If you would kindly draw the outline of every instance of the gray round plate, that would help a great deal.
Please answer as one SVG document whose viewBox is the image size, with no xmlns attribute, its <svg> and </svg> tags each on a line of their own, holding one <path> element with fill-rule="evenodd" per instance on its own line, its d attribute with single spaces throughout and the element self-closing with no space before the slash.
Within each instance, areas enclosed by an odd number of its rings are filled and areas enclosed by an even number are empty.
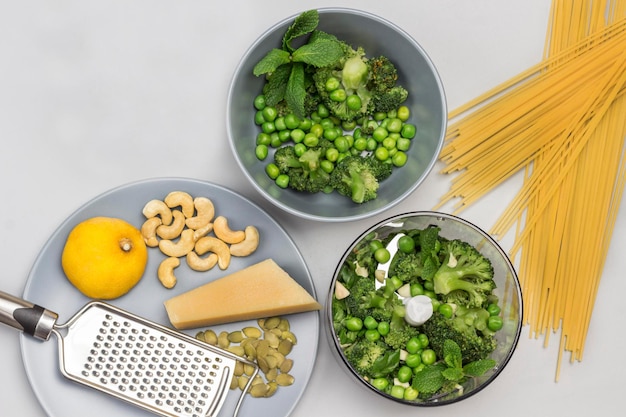
<svg viewBox="0 0 626 417">
<path fill-rule="evenodd" d="M 225 214 L 232 228 L 243 228 L 251 223 L 259 229 L 261 243 L 257 251 L 248 257 L 234 258 L 226 272 L 216 268 L 203 273 L 192 271 L 182 262 L 177 270 L 178 284 L 172 289 L 165 289 L 157 279 L 156 270 L 164 255 L 157 249 L 151 248 L 145 275 L 138 285 L 127 294 L 109 303 L 149 320 L 170 326 L 163 303 L 168 298 L 267 258 L 272 258 L 317 299 L 315 289 L 305 261 L 291 238 L 278 223 L 253 202 L 226 188 L 204 181 L 176 178 L 146 180 L 122 186 L 102 194 L 81 207 L 60 225 L 44 246 L 34 264 L 27 281 L 23 298 L 59 314 L 59 323 L 65 323 L 90 300 L 72 286 L 63 273 L 60 261 L 63 248 L 68 232 L 79 222 L 93 216 L 120 217 L 139 228 L 143 222 L 142 208 L 150 199 L 163 199 L 170 191 L 183 190 L 194 196 L 206 196 L 214 202 L 216 215 Z M 152 414 L 95 390 L 65 379 L 59 369 L 58 348 L 53 336 L 48 342 L 41 342 L 22 334 L 20 339 L 23 362 L 31 385 L 48 417 L 100 417 L 151 416 Z M 240 417 L 265 415 L 277 417 L 289 415 L 303 394 L 313 369 L 317 353 L 319 334 L 319 312 L 293 314 L 288 317 L 298 342 L 289 356 L 295 360 L 291 374 L 295 377 L 294 385 L 279 389 L 273 397 L 266 399 L 245 398 L 239 413 Z M 219 416 L 232 416 L 240 391 L 230 391 Z M 245 325 L 255 323 L 241 322 L 211 327 L 217 331 L 240 329 Z M 185 332 L 193 336 L 200 328 Z"/>
</svg>

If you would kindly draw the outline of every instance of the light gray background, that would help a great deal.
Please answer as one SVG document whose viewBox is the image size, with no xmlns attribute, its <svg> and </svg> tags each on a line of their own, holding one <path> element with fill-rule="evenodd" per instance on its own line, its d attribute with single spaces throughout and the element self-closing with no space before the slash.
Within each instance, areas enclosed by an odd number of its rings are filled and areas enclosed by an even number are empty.
<svg viewBox="0 0 626 417">
<path fill-rule="evenodd" d="M 334 6 L 360 8 L 379 15 L 401 26 L 423 45 L 440 71 L 451 110 L 541 60 L 550 2 L 546 0 L 516 1 L 480 0 L 469 1 L 435 0 L 383 2 L 377 1 L 203 1 L 56 1 L 3 2 L 0 11 L 0 132 L 3 148 L 0 154 L 0 257 L 3 267 L 0 289 L 21 295 L 31 266 L 51 233 L 79 206 L 104 191 L 135 180 L 168 176 L 196 178 L 215 182 L 238 191 L 263 207 L 288 230 L 308 263 L 319 295 L 325 294 L 333 271 L 345 247 L 368 226 L 394 213 L 430 209 L 447 189 L 450 179 L 433 172 L 421 189 L 383 216 L 342 225 L 308 222 L 280 212 L 260 197 L 237 169 L 225 136 L 225 107 L 227 91 L 234 68 L 250 43 L 273 23 L 307 8 Z M 308 390 L 292 413 L 293 417 L 355 415 L 421 415 L 441 417 L 490 415 L 525 416 L 530 414 L 584 416 L 598 411 L 599 406 L 614 416 L 622 395 L 621 381 L 609 370 L 623 367 L 624 326 L 623 295 L 626 291 L 626 258 L 619 253 L 625 246 L 626 210 L 621 210 L 604 272 L 582 363 L 564 363 L 558 384 L 554 380 L 559 338 L 554 334 L 548 347 L 529 337 L 527 327 L 512 360 L 495 384 L 463 403 L 439 408 L 417 410 L 374 398 L 339 371 L 324 336 L 320 339 L 319 354 Z M 24 375 L 17 332 L 4 326 L 0 328 L 1 360 L 0 414 L 4 416 L 45 417 Z M 462 214 L 487 230 L 520 185 L 517 177 Z M 512 240 L 505 236 L 502 247 L 509 248 Z"/>
</svg>

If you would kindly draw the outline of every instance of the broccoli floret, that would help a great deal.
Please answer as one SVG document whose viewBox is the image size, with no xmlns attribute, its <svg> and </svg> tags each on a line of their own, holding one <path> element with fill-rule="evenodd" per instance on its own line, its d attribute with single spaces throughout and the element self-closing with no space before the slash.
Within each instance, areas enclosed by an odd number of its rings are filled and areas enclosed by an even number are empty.
<svg viewBox="0 0 626 417">
<path fill-rule="evenodd" d="M 379 182 L 385 179 L 391 174 L 392 166 L 379 161 L 372 156 L 366 156 L 350 155 L 341 160 L 335 167 L 330 176 L 330 184 L 339 194 L 350 197 L 354 203 L 363 203 L 375 199 L 380 185 Z"/>
<path fill-rule="evenodd" d="M 393 63 L 385 56 L 379 56 L 370 59 L 369 62 L 371 73 L 367 85 L 370 90 L 376 94 L 383 94 L 395 86 L 398 79 L 398 74 L 397 69 Z"/>
<path fill-rule="evenodd" d="M 447 303 L 450 296 L 450 301 L 467 307 L 485 307 L 489 300 L 489 296 L 496 287 L 493 279 L 494 275 L 493 267 L 489 259 L 485 257 L 473 246 L 460 240 L 451 240 L 443 243 L 442 252 L 445 256 L 441 265 L 435 273 L 433 279 L 435 293 L 441 295 Z"/>
<path fill-rule="evenodd" d="M 379 321 L 391 321 L 394 314 L 404 317 L 404 306 L 401 300 L 393 290 L 389 291 L 387 285 L 376 288 L 372 277 L 357 277 L 357 279 L 351 279 L 353 285 L 349 287 L 350 294 L 345 300 L 346 311 L 351 316 L 363 319 L 369 315 Z"/>
<path fill-rule="evenodd" d="M 408 341 L 413 337 L 417 337 L 419 333 L 419 329 L 407 323 L 404 318 L 405 314 L 405 310 L 402 308 L 397 308 L 393 311 L 390 323 L 390 329 L 388 334 L 384 336 L 384 342 L 393 349 L 404 349 Z"/>
<path fill-rule="evenodd" d="M 320 165 L 326 148 L 320 146 L 307 149 L 301 156 L 296 155 L 295 147 L 291 145 L 286 145 L 277 149 L 274 155 L 274 162 L 281 173 L 289 176 L 289 181 L 288 186 L 294 190 L 315 193 L 323 190 L 330 184 L 330 174 L 323 170 Z"/>
<path fill-rule="evenodd" d="M 388 112 L 396 109 L 402 105 L 406 101 L 408 97 L 408 91 L 404 87 L 400 86 L 396 86 L 383 93 L 379 94 L 373 96 L 372 102 L 374 111 L 379 112 Z"/>
<path fill-rule="evenodd" d="M 491 332 L 480 332 L 470 321 L 469 325 L 464 317 L 455 315 L 451 318 L 447 318 L 437 311 L 420 328 L 422 332 L 428 336 L 429 346 L 434 350 L 438 357 L 443 357 L 443 348 L 445 340 L 450 339 L 457 343 L 461 349 L 463 361 L 464 365 L 468 363 L 487 358 L 496 349 L 496 341 Z"/>
<path fill-rule="evenodd" d="M 363 375 L 370 375 L 372 367 L 377 359 L 383 356 L 389 348 L 379 341 L 371 341 L 365 338 L 364 338 L 354 343 L 344 349 L 344 353 L 347 359 L 352 365 L 356 371 Z"/>
<path fill-rule="evenodd" d="M 390 265 L 388 272 L 390 276 L 395 276 L 404 282 L 410 282 L 417 278 L 421 278 L 424 265 L 423 266 L 422 252 L 416 252 L 406 253 L 401 251 L 397 251 Z"/>
</svg>

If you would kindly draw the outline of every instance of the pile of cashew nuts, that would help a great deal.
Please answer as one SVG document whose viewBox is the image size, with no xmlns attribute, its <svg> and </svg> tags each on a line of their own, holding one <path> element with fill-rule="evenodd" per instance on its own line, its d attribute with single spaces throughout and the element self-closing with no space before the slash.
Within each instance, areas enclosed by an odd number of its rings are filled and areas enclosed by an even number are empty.
<svg viewBox="0 0 626 417">
<path fill-rule="evenodd" d="M 192 197 L 189 193 L 182 191 L 172 191 L 163 200 L 155 199 L 148 201 L 142 211 L 146 219 L 141 228 L 141 232 L 147 247 L 158 247 L 167 256 L 159 265 L 157 275 L 163 286 L 167 288 L 173 288 L 177 281 L 174 271 L 180 264 L 180 258 L 185 258 L 189 267 L 196 271 L 208 271 L 216 265 L 222 270 L 227 269 L 231 261 L 231 256 L 242 257 L 252 254 L 259 246 L 259 232 L 255 226 L 249 225 L 243 230 L 231 230 L 227 218 L 221 215 L 216 217 L 214 203 L 207 197 Z"/>
</svg>

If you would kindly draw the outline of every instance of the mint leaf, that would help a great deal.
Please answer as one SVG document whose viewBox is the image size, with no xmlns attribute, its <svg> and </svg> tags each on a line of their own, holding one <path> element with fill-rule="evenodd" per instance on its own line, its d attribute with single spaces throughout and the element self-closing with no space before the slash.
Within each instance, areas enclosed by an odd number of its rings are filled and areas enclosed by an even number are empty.
<svg viewBox="0 0 626 417">
<path fill-rule="evenodd" d="M 463 370 L 465 374 L 476 377 L 481 376 L 489 370 L 495 367 L 496 361 L 492 359 L 481 359 L 483 360 L 478 360 L 470 363 L 464 366 Z"/>
<path fill-rule="evenodd" d="M 441 373 L 446 369 L 444 364 L 439 363 L 433 365 L 425 366 L 422 370 L 415 374 L 412 383 L 412 387 L 416 389 L 421 393 L 426 394 L 432 394 L 441 389 L 446 380 Z"/>
<path fill-rule="evenodd" d="M 305 100 L 306 93 L 304 85 L 304 67 L 302 63 L 294 63 L 291 67 L 291 71 L 287 83 L 285 93 L 285 99 L 289 108 L 295 115 L 301 119 L 305 118 L 304 100 Z"/>
<path fill-rule="evenodd" d="M 282 65 L 275 70 L 268 79 L 263 89 L 267 105 L 274 106 L 285 98 L 287 84 L 291 74 L 291 65 Z"/>
<path fill-rule="evenodd" d="M 295 39 L 299 37 L 310 33 L 316 29 L 319 23 L 319 14 L 317 10 L 310 10 L 302 13 L 296 17 L 292 25 L 288 28 L 283 37 L 282 46 L 283 49 L 291 52 L 294 50 L 291 45 L 291 42 Z"/>
<path fill-rule="evenodd" d="M 290 56 L 289 52 L 279 49 L 274 48 L 267 53 L 255 66 L 253 69 L 253 73 L 255 76 L 259 76 L 263 74 L 270 73 L 274 72 L 279 66 L 290 63 Z"/>
<path fill-rule="evenodd" d="M 443 346 L 443 359 L 450 369 L 455 369 L 462 370 L 462 353 L 460 348 L 458 344 L 454 341 L 450 339 L 445 339 Z"/>
<path fill-rule="evenodd" d="M 395 369 L 398 367 L 400 360 L 400 350 L 396 350 L 392 351 L 387 351 L 384 355 L 377 358 L 372 365 L 371 370 L 371 376 L 375 378 L 382 377 L 389 375 Z"/>
<path fill-rule="evenodd" d="M 344 54 L 341 44 L 337 41 L 329 39 L 320 39 L 314 42 L 310 42 L 302 46 L 293 52 L 292 58 L 294 62 L 302 62 L 317 67 L 323 67 L 336 64 Z"/>
<path fill-rule="evenodd" d="M 323 39 L 330 40 L 334 40 L 344 45 L 346 44 L 342 42 L 338 40 L 338 39 L 335 35 L 319 30 L 314 30 L 311 34 L 309 38 L 309 43 L 313 43 Z"/>
<path fill-rule="evenodd" d="M 441 372 L 442 375 L 446 380 L 457 382 L 464 378 L 464 373 L 462 369 L 460 368 L 447 368 Z"/>
</svg>

